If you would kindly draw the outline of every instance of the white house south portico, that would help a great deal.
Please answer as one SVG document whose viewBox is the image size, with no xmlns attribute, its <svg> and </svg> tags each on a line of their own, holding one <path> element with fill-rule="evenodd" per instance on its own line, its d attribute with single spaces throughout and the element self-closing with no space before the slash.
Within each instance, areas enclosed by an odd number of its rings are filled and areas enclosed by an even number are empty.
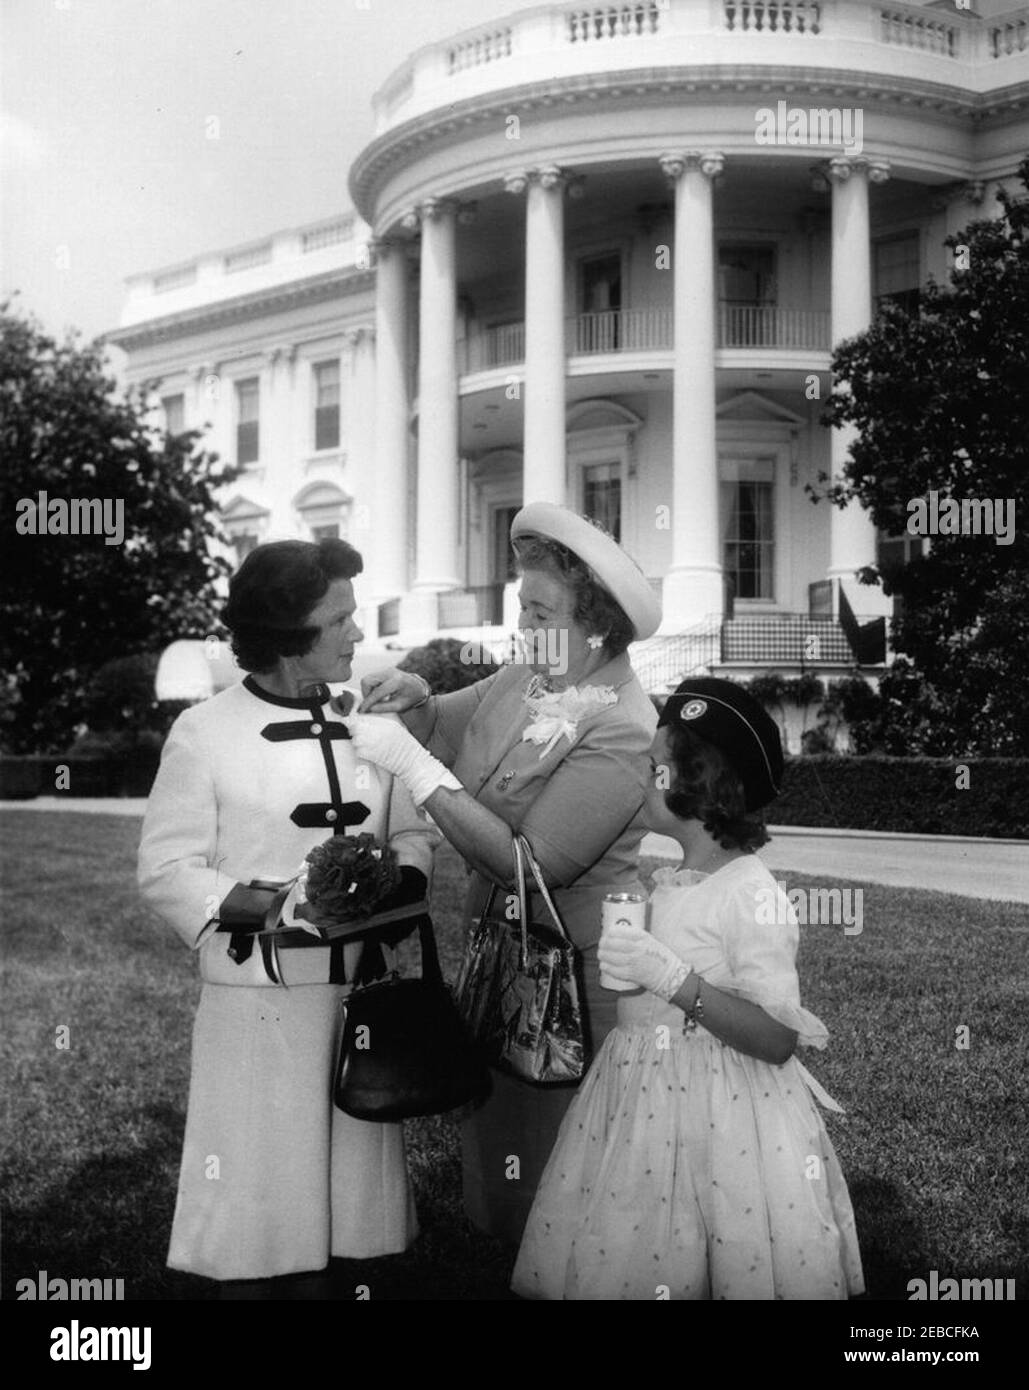
<svg viewBox="0 0 1029 1390">
<path fill-rule="evenodd" d="M 303 253 L 294 257 L 290 333 L 270 286 L 226 302 L 216 329 L 199 296 L 170 317 L 137 295 L 120 334 L 137 378 L 216 361 L 233 386 L 214 425 L 225 456 L 251 444 L 252 378 L 260 379 L 261 452 L 225 501 L 235 535 L 310 534 L 334 524 L 366 554 L 362 622 L 372 639 L 411 641 L 512 623 L 509 520 L 524 501 L 560 502 L 597 518 L 620 538 L 664 600 L 662 636 L 634 656 L 653 689 L 691 668 L 836 670 L 855 664 L 854 627 L 890 612 L 882 591 L 856 581 L 886 543 L 861 509 L 813 505 L 806 489 L 841 473 L 852 438 L 821 425 L 833 345 L 865 330 L 883 298 L 914 300 L 929 275 L 945 280 L 950 260 L 943 239 L 976 216 L 995 216 L 997 184 L 1012 185 L 1026 136 L 1029 59 L 1025 29 L 1000 3 L 982 0 L 976 15 L 936 4 L 878 4 L 865 0 L 637 1 L 615 5 L 537 5 L 413 53 L 375 96 L 375 133 L 350 170 L 357 231 L 338 254 L 324 311 Z M 301 417 L 329 412 L 336 389 L 339 448 L 313 449 Z M 203 373 L 184 388 L 196 411 L 211 409 Z"/>
</svg>

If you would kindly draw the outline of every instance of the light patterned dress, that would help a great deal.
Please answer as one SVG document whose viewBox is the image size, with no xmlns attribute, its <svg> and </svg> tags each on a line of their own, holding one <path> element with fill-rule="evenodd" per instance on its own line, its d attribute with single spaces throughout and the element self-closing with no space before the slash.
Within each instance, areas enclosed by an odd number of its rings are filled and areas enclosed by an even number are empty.
<svg viewBox="0 0 1029 1390">
<path fill-rule="evenodd" d="M 511 1287 L 524 1298 L 604 1300 L 678 1299 L 843 1299 L 864 1291 L 852 1202 L 812 1093 L 831 1109 L 839 1109 L 795 1057 L 777 1067 L 721 1043 L 702 1027 L 685 1032 L 683 1011 L 645 990 L 619 998 L 617 1026 L 608 1036 L 563 1123 L 529 1217 Z M 824 1047 L 828 1036 L 820 1021 L 801 1007 L 795 961 L 799 934 L 791 906 L 757 856 L 746 854 L 707 876 L 686 870 L 658 869 L 650 905 L 650 930 L 712 984 L 758 1004 L 810 1046 Z"/>
</svg>

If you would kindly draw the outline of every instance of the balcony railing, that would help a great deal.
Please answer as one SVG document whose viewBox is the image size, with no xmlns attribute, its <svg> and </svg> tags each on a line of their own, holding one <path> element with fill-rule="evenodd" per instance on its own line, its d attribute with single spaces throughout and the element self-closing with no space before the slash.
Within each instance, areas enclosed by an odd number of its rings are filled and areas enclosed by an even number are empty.
<svg viewBox="0 0 1029 1390">
<path fill-rule="evenodd" d="M 749 306 L 724 304 L 719 305 L 718 348 L 760 348 L 829 351 L 831 346 L 830 316 L 827 312 L 782 308 L 771 306 Z"/>
<path fill-rule="evenodd" d="M 820 28 L 822 5 L 811 0 L 723 0 L 724 26 L 731 32 L 757 32 L 818 35 Z"/>
<path fill-rule="evenodd" d="M 567 350 L 572 355 L 671 348 L 673 344 L 673 325 L 672 310 L 664 308 L 649 308 L 630 310 L 613 310 L 582 314 L 567 321 Z"/>
<path fill-rule="evenodd" d="M 963 65 L 991 65 L 998 59 L 1026 51 L 1025 10 L 1013 5 L 1006 13 L 982 18 L 964 4 L 911 3 L 907 0 L 647 0 L 610 0 L 606 3 L 560 0 L 550 4 L 528 5 L 502 22 L 491 22 L 420 49 L 389 77 L 374 99 L 378 132 L 453 101 L 456 87 L 462 98 L 536 79 L 544 72 L 554 81 L 605 69 L 646 72 L 658 64 L 676 67 L 734 64 L 733 49 L 739 45 L 742 63 L 806 63 L 829 75 L 837 72 L 842 44 L 851 51 L 846 67 L 901 78 L 908 76 L 912 51 L 918 54 L 925 78 L 959 86 L 967 84 Z"/>
<path fill-rule="evenodd" d="M 525 355 L 525 326 L 523 321 L 489 328 L 466 341 L 464 371 L 469 372 L 482 371 L 523 362 Z"/>
<path fill-rule="evenodd" d="M 653 35 L 660 32 L 662 11 L 667 11 L 668 5 L 657 0 L 636 0 L 635 3 L 610 4 L 573 9 L 567 16 L 567 40 L 571 43 L 582 43 L 636 36 Z"/>
<path fill-rule="evenodd" d="M 937 13 L 918 13 L 909 8 L 884 7 L 879 10 L 882 40 L 886 43 L 904 46 L 956 58 L 958 51 L 960 32 L 958 26 L 940 18 Z"/>
<path fill-rule="evenodd" d="M 1029 45 L 1029 24 L 1024 9 L 1005 16 L 998 16 L 989 28 L 990 54 L 992 58 L 1000 58 L 1015 53 L 1025 51 Z"/>
<path fill-rule="evenodd" d="M 722 348 L 759 348 L 825 352 L 831 348 L 830 316 L 827 312 L 763 306 L 721 305 L 717 321 L 717 347 Z M 626 310 L 613 310 L 579 315 L 566 321 L 566 353 L 573 356 L 649 351 L 670 351 L 674 344 L 673 312 L 669 307 Z M 522 322 L 490 328 L 468 339 L 464 345 L 462 369 L 463 374 L 522 364 L 525 359 L 525 326 Z"/>
</svg>

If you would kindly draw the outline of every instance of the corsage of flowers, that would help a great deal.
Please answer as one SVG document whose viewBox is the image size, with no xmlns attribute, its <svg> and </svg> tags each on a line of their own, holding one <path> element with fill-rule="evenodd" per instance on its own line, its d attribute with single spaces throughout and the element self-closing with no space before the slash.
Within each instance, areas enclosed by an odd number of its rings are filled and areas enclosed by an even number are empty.
<svg viewBox="0 0 1029 1390">
<path fill-rule="evenodd" d="M 522 735 L 522 740 L 545 745 L 540 755 L 541 760 L 554 748 L 563 735 L 572 743 L 576 736 L 578 724 L 581 720 L 616 702 L 618 697 L 611 686 L 585 686 L 581 689 L 571 686 L 562 691 L 538 694 L 527 694 L 525 698 L 530 707 L 530 721 Z"/>
<path fill-rule="evenodd" d="M 380 903 L 401 885 L 401 874 L 395 852 L 388 846 L 380 846 L 373 835 L 364 833 L 355 836 L 337 835 L 316 846 L 307 856 L 300 877 L 300 898 L 310 903 L 321 918 L 334 922 L 347 922 L 371 916 Z M 297 920 L 297 926 L 307 926 L 303 921 Z"/>
</svg>

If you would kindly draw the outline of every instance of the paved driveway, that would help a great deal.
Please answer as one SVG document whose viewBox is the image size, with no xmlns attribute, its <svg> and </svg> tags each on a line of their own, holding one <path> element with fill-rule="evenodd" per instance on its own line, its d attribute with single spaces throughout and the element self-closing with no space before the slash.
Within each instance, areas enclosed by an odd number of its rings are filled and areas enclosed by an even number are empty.
<svg viewBox="0 0 1029 1390">
<path fill-rule="evenodd" d="M 915 837 L 863 832 L 823 834 L 813 830 L 771 826 L 772 842 L 761 851 L 761 856 L 773 871 L 797 872 L 832 880 L 845 879 L 919 888 L 980 898 L 1029 903 L 1029 842 L 978 840 L 949 837 Z M 673 840 L 649 834 L 643 844 L 644 853 L 679 859 L 680 850 Z"/>
<path fill-rule="evenodd" d="M 920 888 L 979 898 L 1029 903 L 1029 842 L 893 835 L 868 832 L 831 832 L 772 826 L 772 841 L 760 854 L 773 871 L 802 873 L 831 880 L 841 879 Z M 146 802 L 139 798 L 102 799 L 49 796 L 27 801 L 0 801 L 0 810 L 42 811 L 59 810 L 142 817 Z M 682 856 L 675 841 L 649 833 L 643 841 L 643 854 L 677 860 Z"/>
</svg>

